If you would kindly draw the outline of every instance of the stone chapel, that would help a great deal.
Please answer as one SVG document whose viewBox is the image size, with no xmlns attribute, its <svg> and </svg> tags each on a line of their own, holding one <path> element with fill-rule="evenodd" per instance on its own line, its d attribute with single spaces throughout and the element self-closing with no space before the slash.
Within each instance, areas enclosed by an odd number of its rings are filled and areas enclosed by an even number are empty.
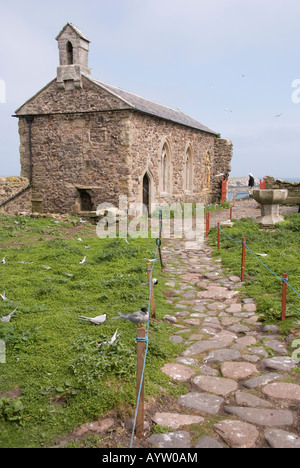
<svg viewBox="0 0 300 468">
<path fill-rule="evenodd" d="M 210 203 L 220 199 L 222 179 L 228 178 L 232 156 L 232 144 L 229 140 L 221 139 L 217 133 L 181 112 L 156 103 L 93 78 L 89 68 L 88 57 L 90 40 L 75 26 L 69 22 L 58 35 L 59 63 L 56 77 L 15 112 L 19 121 L 21 176 L 30 180 L 20 197 L 29 193 L 33 211 L 44 213 L 72 213 L 80 215 L 94 214 L 98 205 L 107 201 L 118 207 L 119 195 L 126 195 L 129 202 L 142 202 L 149 208 L 151 203 L 191 202 Z"/>
</svg>

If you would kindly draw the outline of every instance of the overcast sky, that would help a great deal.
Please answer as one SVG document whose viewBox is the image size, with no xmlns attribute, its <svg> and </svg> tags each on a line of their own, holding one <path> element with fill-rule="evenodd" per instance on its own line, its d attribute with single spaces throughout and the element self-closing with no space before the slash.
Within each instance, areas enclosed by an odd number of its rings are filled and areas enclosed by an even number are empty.
<svg viewBox="0 0 300 468">
<path fill-rule="evenodd" d="M 170 107 L 179 109 L 232 141 L 234 146 L 231 176 L 247 176 L 249 172 L 260 178 L 266 175 L 282 178 L 300 177 L 300 37 L 299 30 L 300 0 L 58 0 L 44 1 L 30 0 L 15 0 L 11 2 L 0 0 L 0 32 L 1 36 L 0 69 L 0 176 L 20 175 L 17 119 L 11 117 L 17 108 L 54 78 L 58 64 L 58 52 L 56 36 L 67 22 L 75 24 L 91 40 L 89 62 L 93 77 Z"/>
</svg>

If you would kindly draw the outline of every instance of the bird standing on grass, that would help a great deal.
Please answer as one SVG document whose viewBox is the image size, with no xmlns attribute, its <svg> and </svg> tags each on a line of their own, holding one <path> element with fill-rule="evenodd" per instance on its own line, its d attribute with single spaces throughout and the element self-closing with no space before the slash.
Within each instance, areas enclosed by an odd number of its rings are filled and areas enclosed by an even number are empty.
<svg viewBox="0 0 300 468">
<path fill-rule="evenodd" d="M 1 293 L 0 296 L 3 301 L 7 301 L 8 300 L 5 295 L 5 291 L 3 295 Z"/>
<path fill-rule="evenodd" d="M 86 321 L 88 321 L 96 325 L 100 325 L 104 323 L 106 321 L 107 315 L 108 314 L 103 314 L 103 315 L 95 317 L 96 318 L 91 318 L 83 316 L 80 316 L 79 319 Z"/>
<path fill-rule="evenodd" d="M 126 315 L 119 312 L 118 313 L 120 317 L 115 317 L 115 319 L 123 318 L 135 324 L 139 324 L 148 322 L 149 318 L 148 309 L 144 308 L 141 308 L 141 310 L 137 312 L 135 312 L 131 314 Z"/>
<path fill-rule="evenodd" d="M 11 319 L 14 314 L 17 310 L 17 308 L 7 316 L 5 316 L 1 318 L 0 319 L 1 322 L 5 322 L 6 323 L 10 322 Z"/>
</svg>

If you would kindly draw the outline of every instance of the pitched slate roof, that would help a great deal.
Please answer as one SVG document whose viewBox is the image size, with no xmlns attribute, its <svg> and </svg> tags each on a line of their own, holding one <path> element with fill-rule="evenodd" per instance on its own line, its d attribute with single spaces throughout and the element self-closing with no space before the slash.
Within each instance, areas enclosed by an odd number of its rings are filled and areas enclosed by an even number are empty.
<svg viewBox="0 0 300 468">
<path fill-rule="evenodd" d="M 212 134 L 217 135 L 217 132 L 212 130 L 178 110 L 172 109 L 146 99 L 116 87 L 94 79 L 87 75 L 84 76 L 97 85 L 118 97 L 124 102 L 128 104 L 128 106 L 134 110 L 138 111 L 170 121 Z"/>
</svg>

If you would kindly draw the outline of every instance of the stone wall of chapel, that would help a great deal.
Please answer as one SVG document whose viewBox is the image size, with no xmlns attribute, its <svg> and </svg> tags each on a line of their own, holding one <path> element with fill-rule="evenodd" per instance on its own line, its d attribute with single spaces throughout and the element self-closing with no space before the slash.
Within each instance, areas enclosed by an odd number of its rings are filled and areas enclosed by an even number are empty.
<svg viewBox="0 0 300 468">
<path fill-rule="evenodd" d="M 90 188 L 95 209 L 101 202 L 118 203 L 118 194 L 128 194 L 129 164 L 128 112 L 105 112 L 103 113 L 69 114 L 59 114 L 48 116 L 35 116 L 32 126 L 32 167 L 33 181 L 32 198 L 42 202 L 42 212 L 53 213 L 69 213 L 77 210 L 76 205 L 79 193 L 77 187 L 85 187 Z M 29 165 L 28 134 L 27 124 L 21 116 L 19 122 L 20 148 L 23 176 L 28 176 Z"/>
<path fill-rule="evenodd" d="M 0 207 L 0 213 L 11 214 L 15 214 L 21 211 L 31 212 L 31 191 L 30 189 L 23 192 L 29 185 L 30 181 L 26 178 L 16 177 L 0 177 L 0 203 L 3 203 L 17 195 L 17 197 L 12 200 L 8 203 Z"/>
<path fill-rule="evenodd" d="M 142 182 L 144 174 L 147 170 L 153 179 L 152 196 L 155 195 L 155 201 L 168 203 L 176 201 L 184 202 L 195 201 L 202 203 L 208 203 L 220 196 L 220 178 L 214 177 L 222 170 L 229 174 L 232 149 L 230 142 L 227 146 L 223 144 L 224 140 L 217 142 L 216 136 L 190 128 L 139 113 L 135 113 L 131 115 L 130 146 L 131 159 L 130 172 L 130 199 L 133 201 L 142 199 Z M 170 185 L 168 193 L 162 193 L 161 153 L 166 141 L 170 150 Z M 186 152 L 190 145 L 192 150 L 193 170 L 193 192 L 184 191 L 184 168 Z M 205 157 L 207 150 L 211 154 L 211 183 L 208 190 L 205 181 Z"/>
</svg>

